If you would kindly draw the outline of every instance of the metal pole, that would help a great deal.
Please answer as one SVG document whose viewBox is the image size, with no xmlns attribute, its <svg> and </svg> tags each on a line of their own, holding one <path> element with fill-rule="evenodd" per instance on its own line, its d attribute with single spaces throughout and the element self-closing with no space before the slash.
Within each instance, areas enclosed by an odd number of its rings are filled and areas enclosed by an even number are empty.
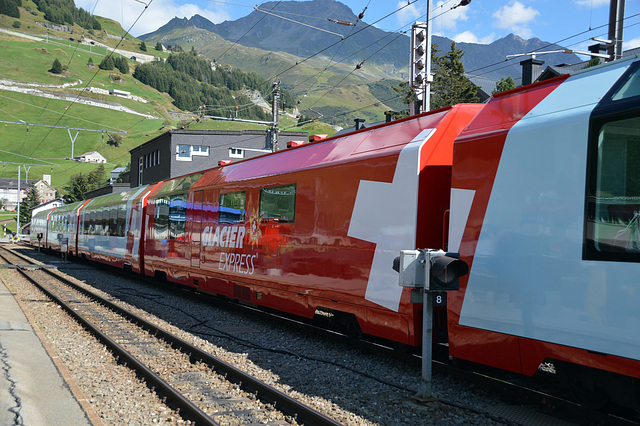
<svg viewBox="0 0 640 426">
<path fill-rule="evenodd" d="M 430 94 L 431 72 L 431 63 L 432 41 L 432 27 L 430 19 L 432 6 L 432 0 L 427 0 L 426 25 L 427 29 L 426 52 L 425 76 L 424 85 L 423 106 L 422 111 L 426 112 L 430 110 Z"/>
<path fill-rule="evenodd" d="M 428 251 L 424 251 L 425 271 L 425 288 L 422 288 L 423 302 L 423 317 L 422 340 L 422 364 L 421 387 L 420 392 L 415 395 L 415 398 L 422 401 L 432 398 L 432 351 L 433 311 L 431 295 L 428 289 L 430 273 L 430 255 Z"/>
<path fill-rule="evenodd" d="M 279 93 L 280 81 L 273 82 L 273 89 L 272 112 L 273 116 L 272 131 L 272 151 L 274 152 L 278 150 L 278 119 L 279 121 L 278 113 Z"/>
<path fill-rule="evenodd" d="M 17 204 L 17 227 L 16 232 L 19 236 L 20 232 L 20 210 L 21 190 L 20 182 L 21 178 L 21 168 L 19 165 L 18 170 L 18 183 Z"/>
</svg>

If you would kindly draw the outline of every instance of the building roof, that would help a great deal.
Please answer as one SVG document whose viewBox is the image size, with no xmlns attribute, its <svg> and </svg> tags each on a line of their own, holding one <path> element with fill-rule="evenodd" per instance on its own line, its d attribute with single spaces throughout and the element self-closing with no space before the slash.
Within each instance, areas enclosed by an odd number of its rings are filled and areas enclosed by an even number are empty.
<svg viewBox="0 0 640 426">
<path fill-rule="evenodd" d="M 0 178 L 0 188 L 3 189 L 18 190 L 18 179 Z M 20 179 L 20 189 L 26 189 L 32 185 L 38 181 L 31 179 L 28 180 L 24 179 Z"/>
</svg>

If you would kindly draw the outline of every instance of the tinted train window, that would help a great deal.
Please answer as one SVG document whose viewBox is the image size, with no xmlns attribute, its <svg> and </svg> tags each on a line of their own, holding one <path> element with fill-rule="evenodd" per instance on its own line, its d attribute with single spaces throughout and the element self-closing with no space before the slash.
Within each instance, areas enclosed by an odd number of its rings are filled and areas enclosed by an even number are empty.
<svg viewBox="0 0 640 426">
<path fill-rule="evenodd" d="M 587 257 L 607 259 L 612 255 L 612 260 L 631 260 L 630 257 L 640 257 L 640 117 L 633 117 L 624 119 L 606 122 L 600 126 L 597 136 L 596 174 L 592 193 L 588 194 L 587 223 L 586 239 L 593 252 Z"/>
<path fill-rule="evenodd" d="M 630 65 L 592 112 L 589 129 L 589 146 L 588 157 L 584 249 L 583 258 L 590 260 L 623 261 L 640 262 L 640 60 Z"/>
<path fill-rule="evenodd" d="M 245 190 L 240 192 L 226 193 L 220 195 L 220 202 L 218 222 L 222 224 L 237 224 L 244 223 L 245 219 L 245 212 L 246 194 Z"/>
<path fill-rule="evenodd" d="M 187 210 L 186 203 L 186 194 L 178 194 L 170 197 L 169 214 L 169 237 L 172 239 L 184 239 L 186 220 L 186 214 Z"/>
<path fill-rule="evenodd" d="M 259 210 L 260 218 L 264 219 L 263 222 L 294 222 L 295 218 L 296 184 L 264 188 L 260 189 L 260 203 Z"/>
</svg>

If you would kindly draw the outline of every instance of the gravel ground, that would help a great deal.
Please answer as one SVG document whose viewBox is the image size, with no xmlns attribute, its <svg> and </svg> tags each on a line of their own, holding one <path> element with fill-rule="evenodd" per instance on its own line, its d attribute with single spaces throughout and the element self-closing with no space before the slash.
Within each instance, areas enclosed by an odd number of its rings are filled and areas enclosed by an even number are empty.
<svg viewBox="0 0 640 426">
<path fill-rule="evenodd" d="M 334 342 L 325 337 L 310 336 L 302 330 L 271 320 L 258 319 L 214 303 L 208 303 L 152 285 L 136 283 L 101 270 L 65 268 L 61 266 L 62 271 L 129 304 L 128 308 L 137 312 L 145 311 L 147 319 L 285 392 L 346 425 L 423 425 L 503 424 L 487 413 L 504 404 L 490 393 L 458 380 L 435 374 L 433 380 L 433 394 L 441 400 L 422 404 L 415 403 L 412 396 L 419 387 L 420 371 L 395 359 Z M 2 270 L 3 276 L 23 302 L 62 360 L 104 424 L 118 424 L 181 423 L 179 416 L 163 403 L 127 368 L 117 365 L 109 352 L 37 291 L 15 276 L 16 271 Z"/>
</svg>

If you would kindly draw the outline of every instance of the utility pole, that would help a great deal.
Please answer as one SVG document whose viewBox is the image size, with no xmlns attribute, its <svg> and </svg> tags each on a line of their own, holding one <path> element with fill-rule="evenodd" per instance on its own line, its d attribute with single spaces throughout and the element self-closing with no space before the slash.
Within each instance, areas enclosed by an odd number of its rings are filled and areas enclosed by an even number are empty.
<svg viewBox="0 0 640 426">
<path fill-rule="evenodd" d="M 280 81 L 275 81 L 273 84 L 273 88 L 272 111 L 273 119 L 271 131 L 271 147 L 273 152 L 278 151 L 278 135 L 279 131 L 278 127 L 279 125 L 278 108 L 280 93 Z"/>
<path fill-rule="evenodd" d="M 609 56 L 608 61 L 613 61 L 622 57 L 623 30 L 624 26 L 625 0 L 610 0 L 609 28 L 608 37 L 610 42 L 608 50 Z"/>
</svg>

